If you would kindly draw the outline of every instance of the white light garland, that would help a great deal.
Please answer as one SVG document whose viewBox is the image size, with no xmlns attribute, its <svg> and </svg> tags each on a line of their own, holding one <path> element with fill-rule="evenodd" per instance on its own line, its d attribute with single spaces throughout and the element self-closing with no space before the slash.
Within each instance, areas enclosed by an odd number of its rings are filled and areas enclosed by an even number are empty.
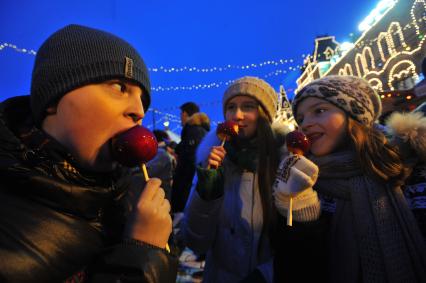
<svg viewBox="0 0 426 283">
<path fill-rule="evenodd" d="M 1 44 L 0 45 L 0 51 L 1 51 L 5 48 L 10 48 L 17 52 L 21 53 L 25 53 L 31 55 L 36 55 L 36 51 L 35 51 L 31 49 L 19 48 L 15 45 L 10 43 L 3 43 Z"/>
<path fill-rule="evenodd" d="M 262 62 L 257 64 L 243 65 L 227 65 L 223 67 L 204 68 L 190 67 L 177 68 L 173 67 L 169 68 L 160 67 L 149 68 L 150 71 L 155 72 L 161 71 L 167 73 L 188 71 L 189 72 L 202 72 L 206 73 L 216 71 L 220 72 L 232 69 L 245 70 L 267 66 L 277 66 L 289 63 L 292 63 L 296 60 L 290 59 L 281 59 L 277 60 L 271 60 Z M 230 80 L 226 81 L 213 82 L 206 84 L 195 84 L 187 86 L 152 86 L 151 90 L 155 92 L 184 91 L 202 90 L 209 89 L 213 89 L 232 84 L 235 80 Z M 275 76 L 302 69 L 304 66 L 298 65 L 296 66 L 290 66 L 285 70 L 280 69 L 270 72 L 262 77 L 264 78 L 269 78 Z M 36 51 L 17 47 L 16 45 L 8 43 L 4 43 L 0 45 L 0 51 L 6 47 L 11 48 L 16 52 L 25 53 L 32 55 L 36 55 Z M 302 59 L 310 55 L 302 54 Z"/>
<path fill-rule="evenodd" d="M 161 66 L 159 67 L 149 68 L 150 71 L 155 72 L 173 73 L 186 72 L 208 73 L 215 72 L 222 72 L 230 70 L 246 70 L 260 68 L 268 66 L 278 66 L 286 64 L 295 62 L 295 59 L 278 59 L 276 60 L 269 60 L 258 63 L 254 63 L 243 65 L 233 65 L 229 64 L 221 66 L 211 67 L 193 67 L 195 66 L 190 67 L 186 66 L 182 67 L 165 67 Z M 304 58 L 308 55 L 302 54 L 301 58 Z"/>
<path fill-rule="evenodd" d="M 230 70 L 246 70 L 264 67 L 269 66 L 278 66 L 295 62 L 295 59 L 279 59 L 275 60 L 269 60 L 258 63 L 253 63 L 245 65 L 234 65 L 228 64 L 223 66 L 217 67 L 190 67 L 186 66 L 182 67 L 162 67 L 164 66 L 148 68 L 149 71 L 154 72 L 174 73 L 185 72 L 209 73 L 214 72 L 222 72 Z M 25 53 L 31 55 L 35 55 L 38 53 L 31 49 L 19 48 L 15 45 L 10 43 L 2 43 L 0 46 L 0 51 L 5 48 L 10 48 L 17 52 L 21 53 Z M 304 58 L 309 55 L 302 54 L 301 57 Z"/>
<path fill-rule="evenodd" d="M 169 87 L 161 86 L 153 86 L 152 85 L 151 90 L 155 92 L 180 91 L 189 91 L 198 90 L 213 89 L 232 84 L 235 80 L 230 80 L 226 81 L 223 81 L 213 82 L 205 84 L 195 84 L 187 86 L 167 86 Z M 304 67 L 302 66 L 298 65 L 295 67 L 291 67 L 293 66 L 288 67 L 288 70 L 277 70 L 269 73 L 261 77 L 265 78 L 268 78 L 273 76 L 277 76 L 282 74 L 286 74 L 290 72 L 294 72 L 295 71 L 300 70 Z"/>
</svg>

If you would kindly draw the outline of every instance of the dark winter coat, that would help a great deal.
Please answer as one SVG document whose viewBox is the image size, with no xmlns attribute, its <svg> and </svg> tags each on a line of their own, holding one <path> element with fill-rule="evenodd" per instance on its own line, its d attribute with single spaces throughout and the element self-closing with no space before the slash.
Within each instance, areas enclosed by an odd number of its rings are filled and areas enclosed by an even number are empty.
<svg viewBox="0 0 426 283">
<path fill-rule="evenodd" d="M 173 212 L 183 212 L 192 184 L 195 173 L 196 166 L 195 165 L 195 157 L 197 148 L 203 138 L 210 129 L 209 120 L 205 113 L 196 113 L 191 116 L 183 128 L 181 136 L 181 141 L 178 145 L 175 151 L 178 157 L 177 164 L 173 181 L 172 198 L 172 208 Z"/>
<path fill-rule="evenodd" d="M 350 152 L 340 152 L 321 157 L 311 157 L 312 161 L 319 166 L 319 178 L 314 187 L 321 199 L 322 214 L 319 220 L 308 223 L 296 223 L 292 228 L 281 224 L 280 241 L 276 243 L 275 270 L 276 282 L 307 282 L 311 280 L 319 282 L 425 282 L 426 248 L 415 219 L 402 193 L 400 182 L 396 180 L 385 182 L 368 177 L 363 172 L 355 156 Z"/>
<path fill-rule="evenodd" d="M 404 159 L 405 163 L 412 168 L 412 173 L 406 181 L 404 188 L 404 194 L 416 218 L 426 243 L 426 118 L 426 114 L 424 110 L 424 106 L 419 106 L 416 111 L 407 113 L 395 113 L 390 116 L 387 122 L 387 129 L 389 136 L 391 142 L 399 147 Z"/>
<path fill-rule="evenodd" d="M 60 144 L 40 130 L 34 127 L 28 118 L 29 110 L 29 97 L 16 97 L 3 102 L 0 108 L 0 282 L 60 282 L 78 277 L 86 282 L 175 282 L 178 261 L 164 250 L 136 241 L 121 239 L 126 216 L 129 212 L 130 200 L 126 197 L 128 190 L 133 190 L 134 195 L 144 185 L 141 181 L 133 179 L 122 170 L 108 174 L 90 173 L 80 169 L 70 154 Z"/>
</svg>

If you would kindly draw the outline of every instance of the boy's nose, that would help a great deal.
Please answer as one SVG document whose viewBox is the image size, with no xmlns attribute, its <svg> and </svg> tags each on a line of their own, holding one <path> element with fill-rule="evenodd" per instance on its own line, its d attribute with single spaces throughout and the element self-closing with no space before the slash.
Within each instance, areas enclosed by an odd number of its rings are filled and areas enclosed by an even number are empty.
<svg viewBox="0 0 426 283">
<path fill-rule="evenodd" d="M 139 96 L 135 98 L 130 100 L 130 106 L 129 110 L 127 114 L 135 123 L 137 123 L 141 124 L 141 122 L 145 114 L 142 102 Z"/>
</svg>

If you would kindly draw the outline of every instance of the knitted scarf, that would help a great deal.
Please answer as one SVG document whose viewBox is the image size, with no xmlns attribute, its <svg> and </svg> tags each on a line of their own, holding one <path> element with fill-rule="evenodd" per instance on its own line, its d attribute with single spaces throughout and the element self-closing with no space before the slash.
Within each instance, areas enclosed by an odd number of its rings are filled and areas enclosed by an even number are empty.
<svg viewBox="0 0 426 283">
<path fill-rule="evenodd" d="M 341 280 L 344 275 L 351 282 L 350 278 L 357 278 L 363 282 L 426 282 L 426 251 L 425 244 L 417 225 L 416 221 L 408 207 L 399 185 L 381 182 L 368 177 L 362 173 L 362 169 L 354 154 L 350 152 L 341 152 L 322 157 L 311 157 L 312 161 L 316 163 L 320 169 L 319 179 L 314 188 L 321 194 L 336 198 L 336 211 L 332 220 L 331 237 L 331 263 L 334 269 L 332 273 L 341 273 L 334 279 Z M 348 251 L 348 247 L 352 247 L 354 251 Z"/>
<path fill-rule="evenodd" d="M 226 148 L 228 158 L 235 164 L 239 167 L 243 169 L 247 170 L 251 172 L 256 172 L 258 160 L 257 156 L 258 154 L 258 140 L 256 137 L 249 140 L 234 140 L 228 143 L 225 143 L 225 150 Z"/>
</svg>

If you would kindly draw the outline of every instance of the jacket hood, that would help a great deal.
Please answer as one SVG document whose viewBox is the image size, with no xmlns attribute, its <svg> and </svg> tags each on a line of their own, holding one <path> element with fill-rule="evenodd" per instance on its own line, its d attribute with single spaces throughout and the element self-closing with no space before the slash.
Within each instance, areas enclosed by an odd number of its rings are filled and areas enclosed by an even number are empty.
<svg viewBox="0 0 426 283">
<path fill-rule="evenodd" d="M 405 158 L 411 158 L 417 155 L 422 161 L 426 161 L 426 118 L 422 112 L 411 112 L 407 113 L 393 113 L 388 119 L 386 123 L 387 131 L 390 136 L 391 143 L 396 144 L 400 149 Z"/>
<path fill-rule="evenodd" d="M 200 112 L 196 112 L 198 113 L 195 113 L 191 116 L 189 118 L 187 122 L 188 125 L 197 126 L 201 126 L 207 130 L 205 131 L 210 131 L 210 120 L 206 113 Z"/>
<path fill-rule="evenodd" d="M 216 127 L 211 130 L 213 131 L 208 132 L 201 142 L 197 149 L 196 156 L 196 165 L 200 164 L 205 167 L 207 159 L 209 155 L 212 146 L 217 146 L 221 144 L 221 142 L 217 136 L 216 131 Z M 285 144 L 285 138 L 286 134 L 290 132 L 291 128 L 287 124 L 280 122 L 274 122 L 271 126 L 277 145 L 280 149 L 280 154 L 281 156 L 287 152 Z"/>
</svg>

